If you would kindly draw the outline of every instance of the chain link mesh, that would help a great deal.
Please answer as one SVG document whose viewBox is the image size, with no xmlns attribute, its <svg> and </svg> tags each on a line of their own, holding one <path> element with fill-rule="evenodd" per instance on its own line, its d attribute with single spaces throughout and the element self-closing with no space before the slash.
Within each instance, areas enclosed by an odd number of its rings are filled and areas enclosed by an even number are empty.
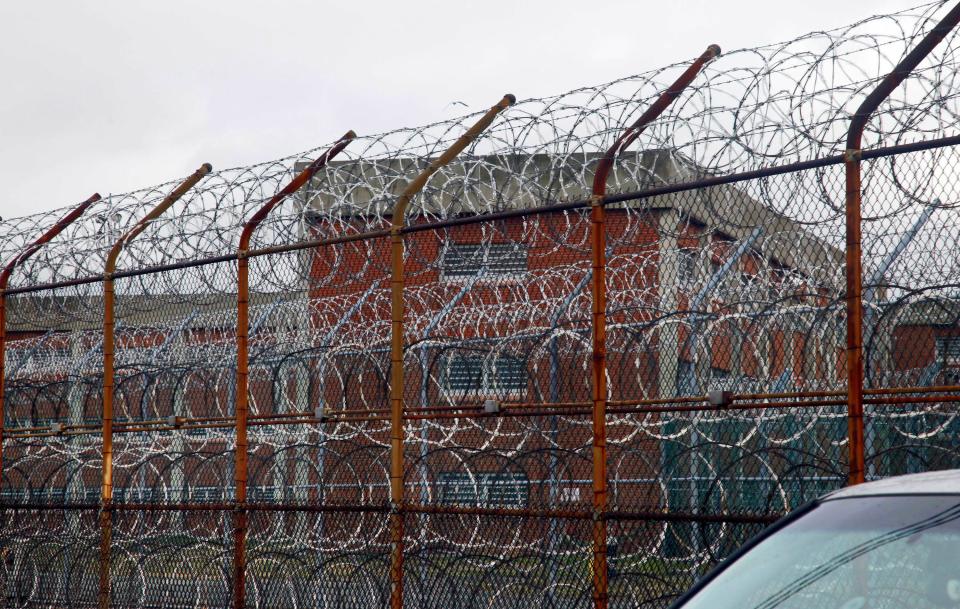
<svg viewBox="0 0 960 609">
<path fill-rule="evenodd" d="M 213 172 L 122 248 L 115 274 L 113 421 L 103 427 L 105 266 L 110 248 L 173 189 L 173 183 L 104 198 L 16 268 L 5 294 L 4 431 L 0 488 L 0 598 L 10 607 L 117 606 L 196 608 L 237 606 L 238 590 L 246 607 L 383 607 L 398 584 L 406 607 L 590 606 L 597 596 L 594 552 L 605 555 L 610 606 L 662 607 L 777 516 L 847 482 L 849 451 L 846 363 L 846 271 L 843 142 L 852 109 L 947 10 L 937 2 L 779 44 L 730 52 L 710 62 L 677 101 L 616 159 L 605 209 L 606 505 L 597 511 L 592 385 L 594 302 L 589 186 L 603 151 L 683 70 L 683 64 L 510 107 L 454 161 L 435 172 L 407 211 L 403 232 L 403 354 L 402 503 L 391 496 L 391 340 L 394 335 L 390 225 L 402 189 L 466 131 L 478 115 L 353 140 L 255 228 L 248 250 L 236 253 L 244 223 L 325 148 L 258 165 Z M 865 458 L 867 479 L 959 466 L 957 411 L 960 368 L 957 147 L 949 136 L 957 114 L 956 37 L 951 34 L 881 107 L 867 128 L 862 190 Z M 0 260 L 11 260 L 65 211 L 0 221 Z M 247 374 L 246 465 L 238 472 L 238 375 Z M 104 498 L 104 437 L 111 440 L 112 496 Z M 402 519 L 402 566 L 391 540 L 391 518 Z M 249 265 L 249 294 L 239 291 L 238 259 Z M 241 306 L 250 310 L 245 343 L 237 339 Z M 881 149 L 924 140 L 925 148 Z"/>
</svg>

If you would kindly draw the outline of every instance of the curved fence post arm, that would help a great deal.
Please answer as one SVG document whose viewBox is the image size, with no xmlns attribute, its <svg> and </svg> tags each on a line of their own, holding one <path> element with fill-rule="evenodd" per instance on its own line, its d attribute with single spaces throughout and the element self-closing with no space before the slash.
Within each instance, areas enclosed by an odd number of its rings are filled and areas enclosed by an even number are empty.
<svg viewBox="0 0 960 609">
<path fill-rule="evenodd" d="M 691 83 L 707 63 L 721 55 L 721 48 L 715 44 L 711 44 L 635 122 L 623 132 L 606 152 L 600 161 L 594 175 L 592 195 L 601 197 L 605 195 L 608 177 L 618 155 L 625 151 L 643 132 L 647 126 L 661 115 Z"/>
<path fill-rule="evenodd" d="M 608 602 L 607 526 L 604 515 L 608 508 L 606 430 L 606 415 L 608 398 L 606 352 L 606 247 L 604 199 L 608 177 L 617 157 L 636 140 L 648 125 L 662 114 L 690 84 L 708 62 L 720 55 L 720 47 L 712 43 L 648 109 L 629 127 L 621 134 L 600 160 L 594 175 L 591 202 L 591 222 L 590 226 L 592 267 L 592 371 L 593 487 L 593 508 L 595 516 L 593 529 L 592 584 L 594 608 L 606 609 Z"/>
<path fill-rule="evenodd" d="M 862 259 L 861 236 L 861 148 L 863 132 L 870 117 L 879 106 L 960 21 L 960 4 L 957 4 L 880 83 L 864 100 L 853 115 L 848 131 L 844 156 L 845 169 L 846 279 L 846 350 L 849 464 L 848 485 L 865 482 L 865 443 L 863 397 Z"/>
<path fill-rule="evenodd" d="M 70 211 L 39 237 L 7 263 L 0 273 L 0 485 L 2 485 L 3 471 L 3 462 L 2 453 L 4 430 L 6 424 L 5 397 L 5 376 L 6 372 L 5 363 L 6 335 L 6 290 L 8 286 L 10 277 L 17 266 L 24 262 L 81 216 L 93 204 L 101 199 L 100 194 L 96 193 Z"/>
<path fill-rule="evenodd" d="M 400 609 L 403 603 L 402 578 L 404 516 L 401 510 L 403 500 L 403 332 L 404 245 L 402 231 L 405 225 L 405 214 L 410 201 L 426 184 L 433 174 L 452 160 L 492 124 L 498 114 L 516 102 L 516 98 L 511 94 L 507 94 L 424 170 L 406 186 L 392 210 L 391 225 L 391 363 L 390 372 L 391 442 L 390 496 L 391 506 L 391 609 Z"/>
<path fill-rule="evenodd" d="M 247 524 L 246 510 L 242 508 L 247 499 L 248 449 L 247 433 L 249 366 L 249 260 L 247 253 L 254 232 L 274 208 L 309 182 L 317 172 L 344 149 L 357 136 L 351 129 L 329 149 L 312 162 L 255 212 L 244 225 L 239 241 L 238 254 L 237 329 L 237 356 L 235 422 L 236 437 L 235 452 L 235 497 L 238 507 L 235 511 L 234 536 L 234 590 L 233 605 L 238 609 L 245 607 L 245 543 Z"/>
<path fill-rule="evenodd" d="M 102 505 L 100 517 L 101 535 L 100 578 L 99 609 L 110 609 L 110 578 L 111 515 L 110 505 L 113 494 L 112 474 L 113 464 L 112 456 L 114 365 L 114 274 L 118 257 L 124 246 L 145 230 L 150 223 L 161 215 L 212 170 L 210 163 L 205 163 L 180 184 L 146 215 L 114 243 L 106 258 L 103 281 L 104 310 L 103 327 L 103 343 L 104 357 L 103 376 L 102 481 L 101 499 Z"/>
</svg>

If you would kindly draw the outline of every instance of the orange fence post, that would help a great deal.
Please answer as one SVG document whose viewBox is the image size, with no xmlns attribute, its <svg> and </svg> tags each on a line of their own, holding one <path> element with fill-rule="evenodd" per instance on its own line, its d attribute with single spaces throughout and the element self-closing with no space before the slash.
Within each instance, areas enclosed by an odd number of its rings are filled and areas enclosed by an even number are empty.
<svg viewBox="0 0 960 609">
<path fill-rule="evenodd" d="M 433 174 L 452 160 L 483 132 L 503 110 L 516 102 L 514 95 L 506 94 L 503 99 L 485 113 L 475 124 L 407 185 L 394 206 L 391 222 L 391 372 L 390 379 L 391 427 L 391 467 L 390 471 L 391 529 L 391 609 L 401 609 L 403 602 L 403 541 L 404 517 L 402 512 L 403 504 L 403 359 L 404 310 L 403 305 L 404 269 L 403 257 L 404 253 L 403 229 L 405 224 L 404 216 L 409 202 L 422 189 Z"/>
<path fill-rule="evenodd" d="M 167 209 L 212 170 L 210 163 L 204 163 L 201 167 L 179 185 L 135 225 L 114 243 L 106 259 L 103 280 L 104 308 L 103 335 L 104 364 L 103 369 L 103 403 L 102 448 L 103 457 L 100 527 L 101 525 L 100 588 L 99 609 L 110 609 L 110 565 L 112 480 L 113 458 L 112 449 L 113 427 L 114 351 L 114 274 L 118 257 L 124 245 L 130 242 Z"/>
<path fill-rule="evenodd" d="M 249 347 L 248 342 L 249 320 L 249 260 L 247 254 L 254 231 L 277 205 L 304 186 L 331 159 L 341 152 L 356 136 L 353 131 L 349 131 L 329 149 L 304 169 L 281 190 L 255 212 L 244 225 L 240 237 L 238 251 L 237 338 L 237 366 L 235 419 L 236 437 L 235 460 L 234 561 L 234 608 L 241 609 L 245 606 L 245 542 L 248 518 L 245 506 L 247 495 L 248 455 L 247 425 L 248 419 Z"/>
<path fill-rule="evenodd" d="M 59 234 L 77 219 L 94 203 L 100 200 L 101 196 L 97 192 L 68 213 L 49 229 L 12 259 L 0 272 L 0 485 L 2 485 L 3 471 L 3 457 L 2 452 L 4 433 L 5 419 L 5 373 L 6 323 L 6 290 L 8 286 L 10 277 L 17 266 L 28 259 L 43 246 Z"/>
<path fill-rule="evenodd" d="M 863 396 L 862 283 L 861 216 L 861 186 L 862 134 L 869 118 L 883 101 L 960 21 L 960 4 L 954 7 L 880 83 L 861 104 L 852 117 L 848 132 L 845 152 L 846 246 L 846 307 L 847 319 L 846 348 L 849 463 L 848 485 L 865 482 L 865 442 Z"/>
<path fill-rule="evenodd" d="M 717 45 L 710 45 L 646 111 L 617 139 L 600 160 L 594 175 L 591 203 L 592 306 L 592 381 L 593 479 L 592 592 L 595 609 L 605 609 L 608 604 L 608 577 L 606 512 L 608 507 L 607 471 L 606 422 L 608 396 L 606 354 L 606 238 L 604 199 L 608 177 L 617 156 L 633 143 L 650 123 L 663 113 L 692 81 L 705 65 L 720 54 L 721 50 Z"/>
</svg>

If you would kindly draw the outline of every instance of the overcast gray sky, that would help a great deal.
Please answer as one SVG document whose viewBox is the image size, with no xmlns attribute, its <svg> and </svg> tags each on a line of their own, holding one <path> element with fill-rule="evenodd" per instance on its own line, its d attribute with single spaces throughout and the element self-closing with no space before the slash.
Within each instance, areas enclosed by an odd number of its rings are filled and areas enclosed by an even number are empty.
<svg viewBox="0 0 960 609">
<path fill-rule="evenodd" d="M 872 0 L 868 2 L 757 0 L 592 1 L 552 0 L 492 2 L 417 0 L 355 2 L 218 0 L 214 1 L 62 0 L 55 2 L 3 2 L 0 6 L 0 68 L 5 89 L 0 97 L 0 216 L 12 217 L 72 204 L 95 192 L 123 192 L 181 176 L 208 160 L 216 169 L 263 161 L 327 143 L 350 128 L 363 135 L 430 122 L 488 106 L 508 90 L 522 99 L 548 95 L 633 74 L 696 56 L 712 41 L 729 50 L 788 39 L 812 30 L 835 28 L 872 14 L 891 12 L 919 4 L 921 0 Z M 469 108 L 450 104 L 462 100 Z"/>
</svg>

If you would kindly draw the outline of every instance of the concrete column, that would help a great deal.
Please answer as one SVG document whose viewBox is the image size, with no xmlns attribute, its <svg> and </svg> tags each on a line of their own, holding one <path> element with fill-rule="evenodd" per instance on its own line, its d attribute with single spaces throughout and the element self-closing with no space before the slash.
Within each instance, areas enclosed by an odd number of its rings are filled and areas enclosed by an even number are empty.
<svg viewBox="0 0 960 609">
<path fill-rule="evenodd" d="M 679 214 L 676 210 L 670 209 L 659 215 L 657 225 L 659 242 L 658 257 L 658 305 L 661 313 L 669 313 L 677 310 L 678 304 L 677 290 L 678 266 L 678 245 L 676 235 L 679 222 Z M 658 359 L 658 398 L 676 397 L 678 389 L 677 384 L 679 360 L 679 336 L 677 324 L 671 321 L 660 326 L 657 345 Z"/>
<path fill-rule="evenodd" d="M 298 444 L 305 445 L 296 449 L 293 456 L 295 462 L 292 482 L 295 486 L 294 495 L 295 500 L 299 502 L 306 502 L 308 498 L 309 469 L 308 465 L 309 457 L 305 444 L 307 440 L 307 426 L 298 428 L 297 440 Z M 295 368 L 293 406 L 298 412 L 312 411 L 309 387 L 310 371 L 307 362 L 298 362 Z M 297 333 L 297 343 L 302 351 L 310 346 L 311 336 L 309 313 L 309 297 L 305 295 L 299 323 L 295 324 Z"/>
<path fill-rule="evenodd" d="M 171 501 L 175 503 L 185 502 L 187 498 L 184 493 L 185 477 L 183 456 L 186 452 L 186 444 L 185 431 L 178 429 L 172 432 L 171 450 L 175 463 L 171 466 L 169 484 Z M 188 389 L 188 378 L 180 378 L 174 390 L 172 407 L 174 417 L 186 417 L 185 396 Z"/>
<path fill-rule="evenodd" d="M 82 468 L 83 460 L 81 454 L 89 443 L 89 438 L 85 436 L 68 436 L 65 442 L 68 448 L 67 453 L 69 461 L 66 470 L 67 480 L 65 490 L 66 502 L 77 501 L 85 503 L 86 499 Z M 85 399 L 86 388 L 81 381 L 81 371 L 77 370 L 69 381 L 67 392 L 67 403 L 66 424 L 78 424 L 83 423 L 83 407 Z M 82 344 L 83 332 L 75 329 L 70 336 L 70 347 L 71 362 L 81 361 L 85 351 Z M 67 510 L 65 514 L 69 530 L 76 533 L 79 526 L 79 513 L 73 510 Z"/>
<path fill-rule="evenodd" d="M 678 241 L 676 235 L 680 218 L 679 213 L 672 208 L 658 215 L 657 222 L 659 264 L 657 269 L 658 303 L 661 315 L 667 316 L 678 310 L 678 276 L 679 258 Z M 658 397 L 663 398 L 675 397 L 678 393 L 679 365 L 679 332 L 675 318 L 670 317 L 667 322 L 660 325 L 657 339 L 658 369 Z M 678 473 L 684 469 L 671 462 L 676 457 L 668 451 L 669 445 L 660 446 L 661 476 L 667 471 Z M 666 479 L 668 496 L 664 498 L 675 508 L 675 502 L 679 499 L 675 493 L 680 490 L 675 481 L 673 486 Z"/>
<path fill-rule="evenodd" d="M 706 386 L 711 376 L 713 346 L 710 339 L 703 335 L 710 329 L 717 325 L 703 321 L 697 325 L 697 332 L 702 335 L 689 343 L 698 347 L 692 354 L 694 358 L 693 365 L 693 377 L 697 394 L 704 394 L 713 387 Z M 707 278 L 713 275 L 710 233 L 706 229 L 697 241 L 700 252 L 708 252 L 707 256 L 701 256 L 700 277 Z M 722 294 L 724 289 L 723 281 L 716 288 L 717 293 L 710 294 L 702 301 L 701 308 L 705 314 L 713 311 L 713 299 L 718 294 Z M 701 357 L 701 353 L 706 353 L 706 357 Z"/>
</svg>

